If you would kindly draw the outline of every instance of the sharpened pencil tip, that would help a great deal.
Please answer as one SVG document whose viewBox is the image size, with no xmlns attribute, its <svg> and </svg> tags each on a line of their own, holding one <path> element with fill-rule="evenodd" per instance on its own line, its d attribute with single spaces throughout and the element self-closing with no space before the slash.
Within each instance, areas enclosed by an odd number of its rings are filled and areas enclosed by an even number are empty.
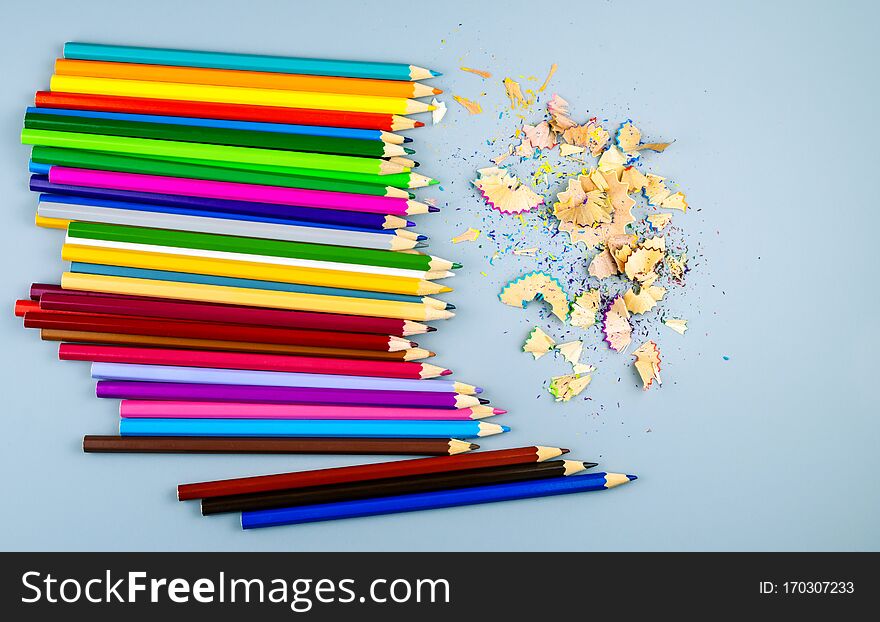
<svg viewBox="0 0 880 622">
<path fill-rule="evenodd" d="M 487 404 L 491 401 L 490 400 L 483 398 L 478 398 L 479 403 L 483 405 Z"/>
<path fill-rule="evenodd" d="M 627 474 L 626 477 L 631 481 L 638 479 L 639 478 L 635 475 Z"/>
<path fill-rule="evenodd" d="M 438 95 L 443 93 L 442 89 L 434 88 L 433 89 L 433 93 L 434 95 Z"/>
<path fill-rule="evenodd" d="M 415 149 L 407 148 L 405 146 L 404 150 L 407 155 L 411 155 L 416 153 Z"/>
<path fill-rule="evenodd" d="M 429 179 L 428 185 L 437 185 L 441 182 L 438 181 L 440 180 L 432 179 L 430 181 Z"/>
<path fill-rule="evenodd" d="M 406 226 L 407 228 L 415 226 L 416 222 L 407 220 L 406 223 L 407 223 Z"/>
<path fill-rule="evenodd" d="M 421 164 L 417 161 L 413 161 L 411 168 L 418 168 L 420 165 Z"/>
<path fill-rule="evenodd" d="M 502 432 L 508 432 L 512 429 L 508 426 L 502 426 L 504 425 L 500 426 Z"/>
<path fill-rule="evenodd" d="M 570 453 L 570 449 L 566 448 L 559 448 L 561 454 L 566 454 Z"/>
<path fill-rule="evenodd" d="M 483 389 L 480 387 L 474 387 L 474 392 L 475 394 L 479 394 L 483 392 Z"/>
<path fill-rule="evenodd" d="M 430 73 L 432 77 L 438 77 L 442 76 L 442 73 L 433 70 L 429 70 Z"/>
<path fill-rule="evenodd" d="M 427 243 L 421 242 L 417 242 L 414 247 L 415 248 L 425 248 L 429 246 Z"/>
<path fill-rule="evenodd" d="M 440 212 L 440 208 L 435 206 L 428 206 L 428 213 L 435 213 Z"/>
<path fill-rule="evenodd" d="M 470 449 L 472 450 L 479 449 L 480 446 L 476 444 L 471 443 L 470 445 Z"/>
<path fill-rule="evenodd" d="M 414 123 L 414 127 L 422 127 L 425 125 L 424 122 L 419 121 L 415 121 Z"/>
<path fill-rule="evenodd" d="M 418 234 L 416 240 L 419 241 L 424 241 L 428 239 L 428 236 L 423 234 Z"/>
<path fill-rule="evenodd" d="M 508 414 L 507 413 L 508 411 L 504 409 L 497 408 L 493 408 L 493 414 L 498 415 Z"/>
<path fill-rule="evenodd" d="M 452 268 L 453 270 L 457 270 L 462 268 L 462 264 L 456 262 L 452 264 Z"/>
<path fill-rule="evenodd" d="M 449 369 L 445 369 L 439 374 L 442 376 L 452 375 L 453 371 Z"/>
<path fill-rule="evenodd" d="M 592 462 L 584 462 L 582 463 L 585 469 L 589 469 L 598 466 L 598 463 Z"/>
<path fill-rule="evenodd" d="M 432 326 L 427 326 L 429 327 L 426 327 L 427 332 L 434 332 L 438 329 L 437 328 Z"/>
<path fill-rule="evenodd" d="M 403 137 L 403 142 L 405 143 L 409 143 L 413 142 L 413 139 L 410 137 Z"/>
<path fill-rule="evenodd" d="M 455 310 L 456 308 L 456 306 L 450 303 L 447 303 L 446 305 L 446 309 L 449 310 Z"/>
</svg>

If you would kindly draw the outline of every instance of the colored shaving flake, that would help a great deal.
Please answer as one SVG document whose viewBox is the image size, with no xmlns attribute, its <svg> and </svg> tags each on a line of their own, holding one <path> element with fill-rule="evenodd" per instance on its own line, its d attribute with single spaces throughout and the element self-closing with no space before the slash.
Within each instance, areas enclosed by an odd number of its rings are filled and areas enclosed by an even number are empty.
<svg viewBox="0 0 880 622">
<path fill-rule="evenodd" d="M 568 375 L 558 376 L 552 378 L 548 388 L 549 392 L 554 396 L 556 402 L 567 402 L 581 393 L 590 383 L 592 379 L 590 373 L 577 373 Z"/>
<path fill-rule="evenodd" d="M 463 242 L 472 242 L 477 240 L 480 235 L 481 231 L 477 229 L 472 228 L 468 228 L 467 230 L 452 239 L 452 243 L 457 244 Z"/>
<path fill-rule="evenodd" d="M 670 253 L 665 258 L 664 264 L 671 280 L 678 285 L 684 285 L 684 277 L 688 270 L 687 263 L 687 256 L 685 252 L 678 255 Z"/>
<path fill-rule="evenodd" d="M 539 87 L 538 92 L 543 92 L 546 88 L 548 86 L 549 82 L 558 69 L 558 65 L 555 63 L 553 63 L 550 68 L 547 76 L 541 86 Z"/>
<path fill-rule="evenodd" d="M 591 227 L 585 227 L 573 222 L 560 221 L 559 230 L 569 233 L 572 243 L 584 242 L 589 249 L 603 245 L 608 239 L 626 234 L 626 229 L 635 220 L 631 211 L 633 203 L 629 208 L 613 209 L 611 222 Z M 606 174 L 598 175 L 593 174 L 590 178 L 591 181 L 604 178 Z"/>
<path fill-rule="evenodd" d="M 566 320 L 569 310 L 569 304 L 567 296 L 560 283 L 548 274 L 540 271 L 536 271 L 526 274 L 508 283 L 499 294 L 499 299 L 505 304 L 521 308 L 525 308 L 528 302 L 537 299 L 541 300 L 550 305 L 552 314 L 562 321 Z"/>
<path fill-rule="evenodd" d="M 618 264 L 607 247 L 594 256 L 589 265 L 588 272 L 591 276 L 601 279 L 607 278 L 615 275 L 619 273 Z"/>
<path fill-rule="evenodd" d="M 621 351 L 631 343 L 632 327 L 629 322 L 629 313 L 622 297 L 618 296 L 612 302 L 606 309 L 603 314 L 602 331 L 604 339 L 611 349 L 617 352 Z"/>
<path fill-rule="evenodd" d="M 538 247 L 533 247 L 531 248 L 521 249 L 517 249 L 513 250 L 513 254 L 519 256 L 524 256 L 533 257 L 537 255 Z"/>
<path fill-rule="evenodd" d="M 591 154 L 596 157 L 602 153 L 610 138 L 610 134 L 600 125 L 594 120 L 590 120 L 587 124 L 571 127 L 563 132 L 562 137 L 565 142 L 571 144 L 589 149 Z"/>
<path fill-rule="evenodd" d="M 650 206 L 671 209 L 678 209 L 684 212 L 688 206 L 683 193 L 679 192 L 673 194 L 671 190 L 665 185 L 665 178 L 651 174 L 646 174 L 647 181 L 643 190 L 644 194 L 647 199 Z"/>
<path fill-rule="evenodd" d="M 576 341 L 568 342 L 556 346 L 557 351 L 561 354 L 566 361 L 573 365 L 579 364 L 583 349 L 583 342 L 579 340 Z"/>
<path fill-rule="evenodd" d="M 562 157 L 566 157 L 583 154 L 586 150 L 586 148 L 573 145 L 566 143 L 560 145 L 559 153 Z"/>
<path fill-rule="evenodd" d="M 683 319 L 674 319 L 670 318 L 663 321 L 665 325 L 681 335 L 684 335 L 688 328 L 687 324 L 689 320 Z"/>
<path fill-rule="evenodd" d="M 600 304 L 600 293 L 598 289 L 590 289 L 575 296 L 571 306 L 570 315 L 570 321 L 571 325 L 581 328 L 588 328 L 594 325 L 596 322 Z"/>
<path fill-rule="evenodd" d="M 672 143 L 641 143 L 641 132 L 629 119 L 620 126 L 616 135 L 616 143 L 620 150 L 629 155 L 631 159 L 638 158 L 640 150 L 650 150 L 656 152 L 662 152 Z"/>
<path fill-rule="evenodd" d="M 647 341 L 632 353 L 635 358 L 634 364 L 640 376 L 643 383 L 643 387 L 646 391 L 656 379 L 658 385 L 662 384 L 660 377 L 661 361 L 660 352 L 657 344 L 653 341 Z"/>
<path fill-rule="evenodd" d="M 598 167 L 600 171 L 613 171 L 619 175 L 623 170 L 628 160 L 626 156 L 615 146 L 611 144 L 602 154 L 598 162 Z"/>
<path fill-rule="evenodd" d="M 668 213 L 658 213 L 649 215 L 645 219 L 648 223 L 652 231 L 658 232 L 663 230 L 672 220 L 672 214 Z"/>
<path fill-rule="evenodd" d="M 552 149 L 557 144 L 550 130 L 549 125 L 545 120 L 536 126 L 524 125 L 522 129 L 526 137 L 532 148 L 537 149 Z"/>
<path fill-rule="evenodd" d="M 485 71 L 481 70 L 467 67 L 460 67 L 460 70 L 477 75 L 485 79 L 491 78 L 492 73 Z"/>
<path fill-rule="evenodd" d="M 596 367 L 590 364 L 586 363 L 577 363 L 572 365 L 574 375 L 575 374 L 583 374 L 590 373 L 595 371 Z"/>
<path fill-rule="evenodd" d="M 629 193 L 640 192 L 644 189 L 648 182 L 647 176 L 646 176 L 634 167 L 630 166 L 625 168 L 620 174 L 620 178 L 622 182 L 627 184 Z"/>
<path fill-rule="evenodd" d="M 519 108 L 524 109 L 529 108 L 530 102 L 524 97 L 519 83 L 509 78 L 504 78 L 503 82 L 507 96 L 510 101 L 511 109 Z"/>
<path fill-rule="evenodd" d="M 472 182 L 481 192 L 487 203 L 493 208 L 504 214 L 518 214 L 529 211 L 544 203 L 544 199 L 505 170 L 495 167 L 478 170 L 479 178 Z"/>
<path fill-rule="evenodd" d="M 479 103 L 458 95 L 454 95 L 453 99 L 463 106 L 471 115 L 478 114 L 482 112 L 482 108 Z"/>
<path fill-rule="evenodd" d="M 433 98 L 431 104 L 435 107 L 432 113 L 432 124 L 436 125 L 440 123 L 446 114 L 447 110 L 447 107 L 445 103 Z"/>
<path fill-rule="evenodd" d="M 627 258 L 624 267 L 624 271 L 629 279 L 645 283 L 654 273 L 654 269 L 664 257 L 665 252 L 640 246 Z"/>
<path fill-rule="evenodd" d="M 547 110 L 551 117 L 550 125 L 554 132 L 561 133 L 568 129 L 578 125 L 569 116 L 569 103 L 557 94 L 554 94 L 547 104 Z"/>
<path fill-rule="evenodd" d="M 588 176 L 581 175 L 576 179 L 569 179 L 567 189 L 557 194 L 558 201 L 554 205 L 554 214 L 562 223 L 571 223 L 580 227 L 590 227 L 602 223 L 610 223 L 612 210 L 606 192 L 596 187 Z"/>
<path fill-rule="evenodd" d="M 553 339 L 538 327 L 535 327 L 529 334 L 523 345 L 523 352 L 531 353 L 535 360 L 539 359 L 553 349 L 556 343 Z"/>
<path fill-rule="evenodd" d="M 628 311 L 633 314 L 643 314 L 653 309 L 666 293 L 666 289 L 662 287 L 653 285 L 648 287 L 642 287 L 637 295 L 632 288 L 625 293 L 623 297 L 625 305 Z"/>
</svg>

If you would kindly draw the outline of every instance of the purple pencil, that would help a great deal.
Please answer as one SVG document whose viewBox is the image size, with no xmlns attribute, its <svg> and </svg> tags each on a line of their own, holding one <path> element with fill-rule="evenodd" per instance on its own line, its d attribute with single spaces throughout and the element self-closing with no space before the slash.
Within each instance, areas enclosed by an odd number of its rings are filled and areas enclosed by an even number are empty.
<svg viewBox="0 0 880 622">
<path fill-rule="evenodd" d="M 320 404 L 370 405 L 421 408 L 467 408 L 489 403 L 484 399 L 475 396 L 452 393 L 342 389 L 317 389 L 296 387 L 152 382 L 122 381 L 98 381 L 96 390 L 97 397 L 119 399 L 203 401 Z"/>
</svg>

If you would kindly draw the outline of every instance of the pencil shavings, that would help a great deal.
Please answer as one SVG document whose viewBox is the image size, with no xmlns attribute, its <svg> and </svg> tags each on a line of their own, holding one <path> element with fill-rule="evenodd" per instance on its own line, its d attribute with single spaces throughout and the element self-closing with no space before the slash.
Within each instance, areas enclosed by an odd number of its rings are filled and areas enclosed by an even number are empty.
<svg viewBox="0 0 880 622">
<path fill-rule="evenodd" d="M 547 76 L 541 86 L 539 87 L 538 92 L 543 92 L 546 88 L 548 86 L 549 82 L 555 73 L 558 69 L 558 65 L 555 63 L 553 63 L 550 68 Z"/>
<path fill-rule="evenodd" d="M 575 179 L 568 179 L 567 189 L 557 194 L 558 201 L 554 205 L 554 214 L 561 222 L 574 224 L 580 227 L 591 227 L 598 224 L 611 222 L 613 209 L 607 199 L 607 195 L 604 191 L 597 188 L 587 176 L 582 175 Z"/>
<path fill-rule="evenodd" d="M 544 199 L 505 170 L 495 167 L 478 170 L 479 178 L 472 182 L 481 192 L 487 203 L 493 208 L 504 214 L 518 214 L 529 211 L 544 203 Z"/>
<path fill-rule="evenodd" d="M 552 134 L 548 123 L 545 120 L 536 126 L 524 125 L 522 129 L 530 146 L 535 149 L 551 149 L 556 146 L 556 142 Z"/>
<path fill-rule="evenodd" d="M 578 364 L 583 350 L 583 342 L 579 340 L 575 341 L 567 342 L 556 346 L 556 350 L 562 355 L 565 360 L 573 365 Z"/>
<path fill-rule="evenodd" d="M 471 242 L 477 240 L 480 235 L 481 231 L 477 229 L 472 228 L 468 228 L 467 230 L 455 237 L 451 241 L 455 244 L 466 242 Z"/>
<path fill-rule="evenodd" d="M 539 359 L 553 349 L 556 342 L 548 335 L 538 327 L 535 327 L 529 334 L 523 345 L 523 352 L 531 353 L 535 360 Z"/>
<path fill-rule="evenodd" d="M 610 145 L 602 154 L 598 162 L 598 169 L 601 171 L 610 171 L 619 172 L 623 171 L 629 159 L 614 145 Z"/>
<path fill-rule="evenodd" d="M 521 308 L 525 308 L 528 302 L 537 299 L 541 300 L 550 305 L 551 311 L 560 321 L 565 321 L 569 312 L 569 301 L 559 282 L 548 274 L 540 271 L 535 271 L 526 274 L 508 283 L 499 294 L 499 299 L 505 304 Z"/>
<path fill-rule="evenodd" d="M 582 147 L 588 148 L 593 156 L 598 156 L 602 153 L 610 138 L 610 134 L 600 125 L 593 120 L 584 125 L 576 125 L 565 130 L 562 135 L 563 140 L 568 143 Z"/>
<path fill-rule="evenodd" d="M 665 325 L 681 335 L 684 335 L 688 328 L 687 324 L 689 320 L 683 319 L 674 319 L 670 318 L 663 321 Z"/>
<path fill-rule="evenodd" d="M 649 238 L 647 238 L 642 242 L 639 245 L 640 248 L 651 249 L 660 251 L 665 253 L 665 238 L 661 236 L 656 236 Z"/>
<path fill-rule="evenodd" d="M 520 84 L 508 77 L 509 78 L 504 78 L 503 83 L 507 96 L 510 101 L 511 109 L 522 108 L 528 108 L 529 103 L 523 95 Z"/>
<path fill-rule="evenodd" d="M 657 344 L 653 341 L 647 341 L 632 353 L 635 358 L 634 364 L 640 376 L 643 383 L 643 387 L 646 391 L 656 379 L 658 385 L 662 384 L 660 377 L 661 361 L 660 352 Z"/>
<path fill-rule="evenodd" d="M 454 95 L 453 99 L 463 106 L 471 115 L 478 114 L 482 112 L 482 108 L 479 103 L 458 95 Z"/>
<path fill-rule="evenodd" d="M 627 258 L 623 270 L 629 279 L 645 283 L 654 273 L 654 269 L 664 257 L 664 252 L 649 248 L 639 247 Z"/>
<path fill-rule="evenodd" d="M 485 79 L 490 78 L 492 74 L 489 72 L 477 69 L 466 67 L 460 67 L 460 70 L 477 75 Z"/>
<path fill-rule="evenodd" d="M 647 199 L 650 206 L 671 209 L 678 209 L 684 212 L 688 206 L 683 193 L 679 192 L 673 194 L 671 190 L 665 185 L 665 178 L 651 174 L 646 174 L 646 184 L 643 190 L 644 194 Z"/>
<path fill-rule="evenodd" d="M 588 272 L 590 275 L 599 279 L 604 279 L 619 273 L 618 265 L 615 259 L 611 254 L 608 248 L 604 248 L 601 252 L 594 256 L 589 265 Z"/>
<path fill-rule="evenodd" d="M 552 130 L 557 133 L 561 133 L 568 129 L 578 125 L 569 116 L 569 103 L 557 94 L 554 94 L 547 104 L 547 110 L 551 117 L 550 125 Z"/>
<path fill-rule="evenodd" d="M 665 257 L 664 264 L 671 280 L 678 285 L 682 285 L 684 282 L 684 277 L 688 269 L 687 266 L 687 255 L 684 253 L 677 255 L 670 253 Z"/>
<path fill-rule="evenodd" d="M 650 150 L 656 152 L 662 152 L 672 143 L 641 143 L 641 132 L 629 119 L 619 127 L 615 140 L 618 147 L 632 158 L 638 158 L 640 150 Z"/>
<path fill-rule="evenodd" d="M 640 192 L 644 189 L 648 182 L 647 176 L 646 176 L 634 167 L 625 167 L 621 173 L 620 178 L 622 182 L 627 184 L 628 191 L 629 193 Z"/>
<path fill-rule="evenodd" d="M 603 315 L 602 327 L 601 327 L 604 339 L 611 349 L 617 352 L 621 351 L 631 343 L 632 327 L 629 322 L 629 313 L 622 297 L 618 296 L 612 302 L 606 309 Z"/>
<path fill-rule="evenodd" d="M 568 233 L 573 244 L 583 242 L 589 248 L 594 248 L 617 236 L 626 236 L 626 229 L 635 220 L 630 210 L 613 210 L 611 222 L 594 227 L 581 227 L 571 222 L 561 222 L 559 230 Z"/>
<path fill-rule="evenodd" d="M 548 388 L 549 392 L 554 396 L 556 402 L 567 402 L 581 393 L 590 383 L 592 379 L 590 373 L 577 373 L 568 375 L 558 376 L 552 378 Z"/>
<path fill-rule="evenodd" d="M 435 125 L 439 124 L 445 116 L 447 112 L 447 107 L 445 103 L 438 100 L 435 97 L 430 104 L 435 107 L 432 113 L 432 124 Z"/>
<path fill-rule="evenodd" d="M 567 157 L 584 153 L 586 150 L 586 148 L 573 145 L 566 143 L 560 144 L 559 154 L 563 157 Z"/>
<path fill-rule="evenodd" d="M 572 365 L 573 373 L 578 375 L 582 374 L 586 374 L 595 371 L 596 367 L 593 365 L 586 363 L 577 363 Z"/>
<path fill-rule="evenodd" d="M 662 287 L 653 285 L 648 287 L 642 287 L 637 295 L 633 289 L 628 290 L 623 297 L 626 308 L 632 314 L 643 314 L 653 309 L 666 293 L 666 289 Z"/>
<path fill-rule="evenodd" d="M 648 223 L 652 231 L 660 232 L 672 221 L 672 214 L 666 213 L 659 213 L 647 216 L 645 219 Z"/>
<path fill-rule="evenodd" d="M 572 303 L 570 311 L 570 321 L 571 325 L 581 328 L 588 328 L 594 325 L 596 322 L 600 304 L 600 293 L 598 289 L 589 289 L 575 296 Z"/>
</svg>

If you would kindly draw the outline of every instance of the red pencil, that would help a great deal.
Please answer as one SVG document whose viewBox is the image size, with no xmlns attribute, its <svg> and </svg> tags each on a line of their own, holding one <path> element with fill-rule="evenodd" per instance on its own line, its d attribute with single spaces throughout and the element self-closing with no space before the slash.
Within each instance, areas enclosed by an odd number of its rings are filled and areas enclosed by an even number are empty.
<svg viewBox="0 0 880 622">
<path fill-rule="evenodd" d="M 312 346 L 393 352 L 416 347 L 415 343 L 399 337 L 368 334 L 291 329 L 287 328 L 248 326 L 180 320 L 172 321 L 162 319 L 115 316 L 83 313 L 62 313 L 50 311 L 28 311 L 24 317 L 24 328 L 82 331 L 231 341 Z"/>
<path fill-rule="evenodd" d="M 98 362 L 106 362 L 253 370 L 274 371 L 419 379 L 452 374 L 450 370 L 430 364 L 404 361 L 387 361 L 342 359 L 318 357 L 211 351 L 61 343 L 59 347 L 59 359 Z"/>
<path fill-rule="evenodd" d="M 532 446 L 519 448 L 461 454 L 454 456 L 397 461 L 260 476 L 178 485 L 178 499 L 182 501 L 233 495 L 368 481 L 445 472 L 453 472 L 490 467 L 540 462 L 565 454 L 569 450 L 553 447 Z"/>
<path fill-rule="evenodd" d="M 275 309 L 183 301 L 170 299 L 156 299 L 134 296 L 63 290 L 57 291 L 44 289 L 39 301 L 41 310 L 75 312 L 213 322 L 243 325 L 271 326 L 307 330 L 320 330 L 402 336 L 421 334 L 437 330 L 422 323 L 406 320 Z"/>
<path fill-rule="evenodd" d="M 281 107 L 153 99 L 132 97 L 95 95 L 38 91 L 35 96 L 36 107 L 71 109 L 170 116 L 191 117 L 348 128 L 372 129 L 388 131 L 404 130 L 425 125 L 400 115 L 288 108 Z"/>
</svg>

